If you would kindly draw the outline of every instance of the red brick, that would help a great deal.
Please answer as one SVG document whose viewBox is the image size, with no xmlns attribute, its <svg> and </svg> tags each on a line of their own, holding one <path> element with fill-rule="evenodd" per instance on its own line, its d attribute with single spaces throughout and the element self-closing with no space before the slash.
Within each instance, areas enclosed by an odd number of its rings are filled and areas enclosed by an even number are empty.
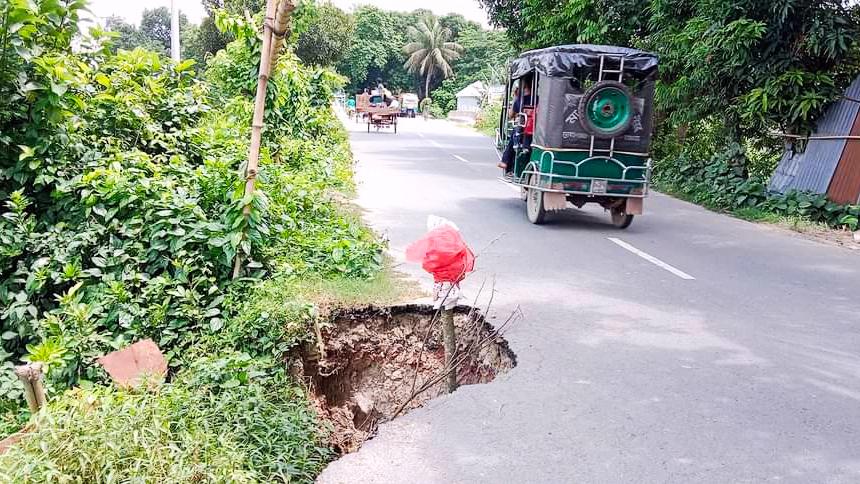
<svg viewBox="0 0 860 484">
<path fill-rule="evenodd" d="M 162 381 L 167 371 L 167 362 L 160 350 L 153 341 L 148 339 L 133 344 L 121 350 L 107 354 L 98 360 L 118 386 L 132 387 L 154 380 Z"/>
</svg>

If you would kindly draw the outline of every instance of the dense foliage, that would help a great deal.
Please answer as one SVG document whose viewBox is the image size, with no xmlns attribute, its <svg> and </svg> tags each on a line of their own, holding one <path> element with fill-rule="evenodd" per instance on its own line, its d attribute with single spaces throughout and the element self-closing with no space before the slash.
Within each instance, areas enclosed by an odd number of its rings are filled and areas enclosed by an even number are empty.
<svg viewBox="0 0 860 484">
<path fill-rule="evenodd" d="M 329 3 L 326 3 L 313 10 L 311 18 L 306 29 L 299 37 L 296 49 L 297 56 L 307 65 L 333 66 L 337 64 L 349 49 L 352 41 L 355 28 L 352 16 Z"/>
<path fill-rule="evenodd" d="M 403 66 L 405 56 L 401 51 L 406 42 L 405 34 L 410 21 L 402 14 L 384 11 L 376 7 L 362 6 L 354 11 L 355 28 L 351 45 L 338 66 L 338 71 L 349 79 L 348 90 L 354 92 L 365 87 L 376 85 L 376 79 L 382 79 L 389 88 L 395 90 L 411 90 L 414 85 L 413 76 L 409 75 Z"/>
<path fill-rule="evenodd" d="M 0 460 L 0 474 L 19 476 L 21 481 L 57 480 L 66 474 L 87 482 L 96 476 L 197 476 L 200 471 L 221 479 L 310 479 L 325 457 L 304 398 L 273 359 L 307 338 L 313 312 L 300 300 L 271 317 L 259 302 L 278 283 L 281 291 L 298 278 L 369 278 L 381 265 L 380 247 L 367 229 L 339 208 L 332 195 L 351 188 L 351 161 L 344 131 L 330 108 L 332 91 L 342 80 L 331 72 L 306 68 L 288 51 L 281 56 L 271 75 L 258 191 L 243 198 L 242 165 L 246 157 L 260 46 L 255 25 L 241 18 L 222 17 L 222 24 L 236 40 L 210 60 L 203 81 L 194 77 L 193 60 L 176 64 L 144 49 L 115 51 L 99 29 L 85 35 L 78 31 L 78 14 L 84 2 L 13 1 L 0 6 L 0 57 L 0 200 L 0 343 L 0 435 L 19 429 L 23 417 L 21 388 L 8 369 L 22 361 L 40 362 L 46 367 L 49 396 L 57 402 L 22 448 L 33 466 L 17 470 L 13 460 Z M 116 392 L 97 387 L 107 380 L 94 360 L 102 354 L 142 338 L 152 338 L 164 350 L 173 368 L 187 368 L 157 395 Z M 151 435 L 124 436 L 128 449 L 114 448 L 113 436 L 148 423 Z M 240 279 L 231 278 L 232 263 L 237 253 L 245 263 Z M 221 394 L 196 378 L 209 374 L 220 381 Z M 96 388 L 65 397 L 59 395 L 70 386 L 92 387 Z M 231 364 L 256 368 L 230 379 Z M 84 422 L 75 414 L 90 407 L 95 420 Z M 247 343 L 263 333 L 273 338 L 250 347 Z M 153 460 L 147 452 L 172 442 Z M 251 217 L 243 217 L 241 207 L 251 203 Z M 92 461 L 71 462 L 81 455 L 92 455 Z M 206 361 L 194 360 L 200 354 L 214 355 Z M 248 357 L 233 353 L 239 346 Z"/>
<path fill-rule="evenodd" d="M 500 85 L 506 83 L 506 66 L 508 61 L 514 57 L 515 53 L 504 32 L 500 31 L 491 31 L 478 28 L 464 28 L 457 38 L 458 44 L 462 46 L 463 52 L 462 56 L 453 62 L 452 67 L 454 76 L 443 81 L 433 93 L 434 102 L 446 113 L 456 108 L 456 94 L 467 86 L 476 81 L 481 81 L 485 86 Z"/>
<path fill-rule="evenodd" d="M 657 52 L 661 59 L 661 79 L 657 90 L 659 144 L 656 151 L 658 181 L 691 197 L 739 200 L 735 193 L 755 187 L 754 198 L 766 199 L 763 185 L 784 145 L 772 132 L 807 134 L 828 104 L 839 97 L 860 68 L 860 7 L 855 3 L 814 0 L 784 0 L 769 2 L 690 0 L 625 1 L 589 0 L 566 0 L 558 3 L 545 0 L 481 0 L 495 24 L 507 27 L 508 36 L 521 49 L 576 42 L 627 45 Z M 735 204 L 720 202 L 714 205 L 731 210 Z M 837 220 L 854 220 L 843 213 Z M 721 171 L 733 176 L 714 175 Z"/>
</svg>

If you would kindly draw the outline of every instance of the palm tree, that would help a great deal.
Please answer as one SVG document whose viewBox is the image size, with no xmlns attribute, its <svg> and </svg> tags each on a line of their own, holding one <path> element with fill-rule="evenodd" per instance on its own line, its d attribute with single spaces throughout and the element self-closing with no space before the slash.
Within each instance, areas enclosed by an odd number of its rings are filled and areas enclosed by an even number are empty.
<svg viewBox="0 0 860 484">
<path fill-rule="evenodd" d="M 409 56 L 404 66 L 412 74 L 419 74 L 425 77 L 425 87 L 424 96 L 429 98 L 429 86 L 434 73 L 440 72 L 444 78 L 450 77 L 453 73 L 450 63 L 458 58 L 463 51 L 463 47 L 456 43 L 450 41 L 451 31 L 442 27 L 437 19 L 426 18 L 419 21 L 417 26 L 410 26 L 408 30 L 410 41 L 404 47 L 404 52 Z"/>
</svg>

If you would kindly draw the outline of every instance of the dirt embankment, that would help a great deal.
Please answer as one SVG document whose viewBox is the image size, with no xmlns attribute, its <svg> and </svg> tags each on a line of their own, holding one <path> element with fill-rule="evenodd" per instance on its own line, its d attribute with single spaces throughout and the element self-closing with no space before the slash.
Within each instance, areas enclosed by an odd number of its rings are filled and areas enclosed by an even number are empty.
<svg viewBox="0 0 860 484">
<path fill-rule="evenodd" d="M 375 432 L 379 424 L 425 404 L 429 400 L 446 392 L 445 379 L 446 371 L 441 327 L 437 313 L 432 307 L 423 305 L 407 305 L 386 308 L 374 307 L 335 312 L 321 331 L 323 345 L 305 349 L 303 356 L 305 378 L 309 383 L 312 398 L 320 415 L 332 424 L 331 444 L 342 453 L 354 451 Z M 457 351 L 455 360 L 459 385 L 486 383 L 515 366 L 515 356 L 497 330 L 487 323 L 479 310 L 460 306 L 455 312 L 455 324 L 457 336 Z"/>
</svg>

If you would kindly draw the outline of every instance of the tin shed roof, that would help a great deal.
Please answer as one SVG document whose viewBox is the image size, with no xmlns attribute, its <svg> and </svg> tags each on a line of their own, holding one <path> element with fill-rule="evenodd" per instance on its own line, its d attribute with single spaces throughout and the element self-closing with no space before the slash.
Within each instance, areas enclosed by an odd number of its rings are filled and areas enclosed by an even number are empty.
<svg viewBox="0 0 860 484">
<path fill-rule="evenodd" d="M 787 150 L 771 178 L 769 191 L 783 193 L 793 190 L 823 194 L 827 191 L 846 144 L 846 139 L 832 139 L 822 140 L 810 139 L 803 153 L 793 153 Z M 818 122 L 813 136 L 845 136 L 849 135 L 860 108 L 860 103 L 846 99 L 840 99 L 829 108 Z M 860 98 L 860 76 L 851 83 L 844 96 L 856 99 Z"/>
</svg>

